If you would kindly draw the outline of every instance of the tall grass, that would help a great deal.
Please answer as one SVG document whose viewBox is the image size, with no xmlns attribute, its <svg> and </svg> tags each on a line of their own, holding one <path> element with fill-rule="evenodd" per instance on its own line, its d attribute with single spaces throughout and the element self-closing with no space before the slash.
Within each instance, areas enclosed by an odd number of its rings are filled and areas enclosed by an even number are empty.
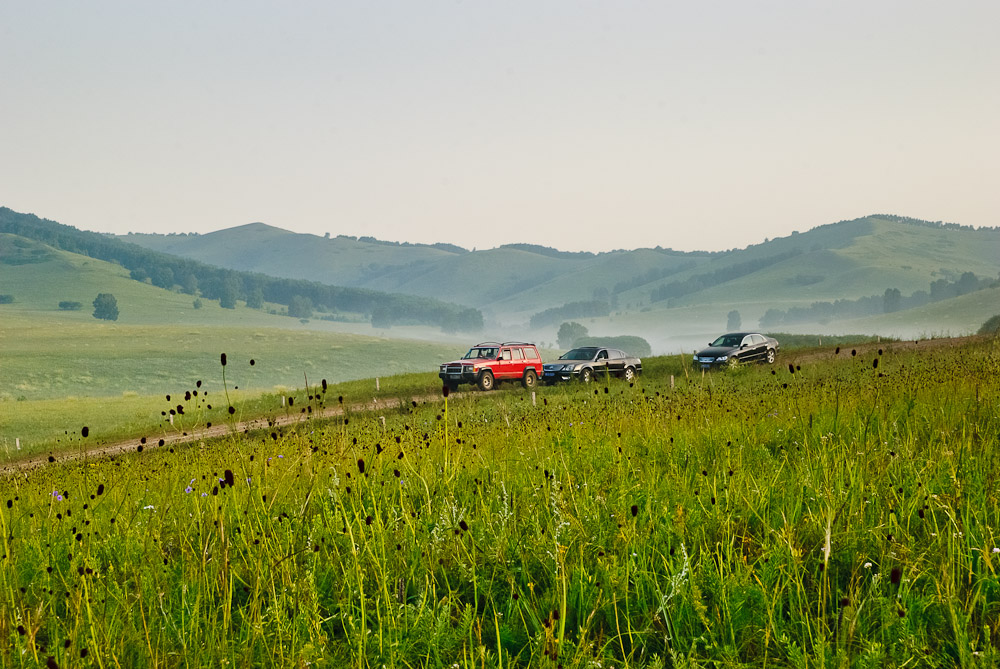
<svg viewBox="0 0 1000 669">
<path fill-rule="evenodd" d="M 953 350 L 851 357 L 846 351 L 821 362 L 689 377 L 659 361 L 632 387 L 620 381 L 539 389 L 534 399 L 527 393 L 474 393 L 442 403 L 413 403 L 228 437 L 215 442 L 48 467 L 7 477 L 0 506 L 0 638 L 4 666 L 137 666 L 484 666 L 643 667 L 994 666 L 1000 621 L 998 463 L 1000 348 L 983 342 Z"/>
</svg>

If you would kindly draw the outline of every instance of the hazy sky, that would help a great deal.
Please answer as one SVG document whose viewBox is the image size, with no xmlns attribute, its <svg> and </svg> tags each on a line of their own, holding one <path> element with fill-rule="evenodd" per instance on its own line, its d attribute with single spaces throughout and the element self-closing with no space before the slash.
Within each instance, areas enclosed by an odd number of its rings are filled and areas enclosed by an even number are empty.
<svg viewBox="0 0 1000 669">
<path fill-rule="evenodd" d="M 1000 1 L 891 0 L 658 2 L 557 0 L 351 2 L 56 0 L 0 3 L 0 205 L 93 231 L 207 232 L 257 221 L 300 232 L 360 235 L 411 242 L 449 241 L 470 248 L 520 242 L 595 251 L 658 245 L 686 250 L 736 247 L 843 219 L 884 212 L 978 226 L 1000 226 Z"/>
</svg>

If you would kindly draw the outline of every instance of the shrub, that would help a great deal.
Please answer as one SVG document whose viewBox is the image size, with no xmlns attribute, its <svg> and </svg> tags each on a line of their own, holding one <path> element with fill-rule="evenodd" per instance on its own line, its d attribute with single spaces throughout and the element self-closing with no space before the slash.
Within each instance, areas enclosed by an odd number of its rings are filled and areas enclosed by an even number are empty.
<svg viewBox="0 0 1000 669">
<path fill-rule="evenodd" d="M 83 306 L 81 302 L 75 301 L 61 301 L 57 304 L 60 310 L 75 311 L 81 310 Z"/>
<path fill-rule="evenodd" d="M 7 294 L 0 294 L 0 304 L 10 304 L 14 302 L 14 298 L 13 295 Z"/>
</svg>

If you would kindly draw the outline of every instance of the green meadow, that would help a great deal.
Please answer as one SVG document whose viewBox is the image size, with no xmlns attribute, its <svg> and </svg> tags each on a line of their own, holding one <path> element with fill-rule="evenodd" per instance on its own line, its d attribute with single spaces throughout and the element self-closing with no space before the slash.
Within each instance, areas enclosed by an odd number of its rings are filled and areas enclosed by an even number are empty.
<svg viewBox="0 0 1000 669">
<path fill-rule="evenodd" d="M 226 435 L 222 438 L 6 473 L 1 502 L 0 665 L 14 667 L 250 666 L 327 667 L 991 667 L 1000 661 L 1000 505 L 998 461 L 1000 352 L 997 340 L 971 339 L 957 344 L 816 349 L 785 353 L 775 366 L 693 375 L 679 356 L 652 359 L 634 386 L 617 380 L 538 389 L 534 397 L 520 389 L 394 403 L 384 409 Z M 313 408 L 367 399 L 370 382 L 352 387 L 330 386 L 302 400 Z"/>
</svg>

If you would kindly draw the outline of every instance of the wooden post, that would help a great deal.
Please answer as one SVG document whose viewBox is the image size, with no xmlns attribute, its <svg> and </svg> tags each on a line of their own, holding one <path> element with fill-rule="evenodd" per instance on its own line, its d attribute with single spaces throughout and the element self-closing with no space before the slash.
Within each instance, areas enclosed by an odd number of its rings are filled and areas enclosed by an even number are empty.
<svg viewBox="0 0 1000 669">
<path fill-rule="evenodd" d="M 536 392 L 534 391 L 532 391 L 531 395 L 532 401 L 532 405 L 535 406 L 536 406 Z"/>
<path fill-rule="evenodd" d="M 675 379 L 674 375 L 670 375 L 670 388 L 673 390 L 675 387 Z"/>
<path fill-rule="evenodd" d="M 20 445 L 20 441 L 19 438 L 17 438 L 15 439 L 16 449 L 19 450 L 21 449 Z"/>
<path fill-rule="evenodd" d="M 378 377 L 375 378 L 376 387 L 376 391 L 379 391 L 380 389 L 380 381 Z"/>
</svg>

